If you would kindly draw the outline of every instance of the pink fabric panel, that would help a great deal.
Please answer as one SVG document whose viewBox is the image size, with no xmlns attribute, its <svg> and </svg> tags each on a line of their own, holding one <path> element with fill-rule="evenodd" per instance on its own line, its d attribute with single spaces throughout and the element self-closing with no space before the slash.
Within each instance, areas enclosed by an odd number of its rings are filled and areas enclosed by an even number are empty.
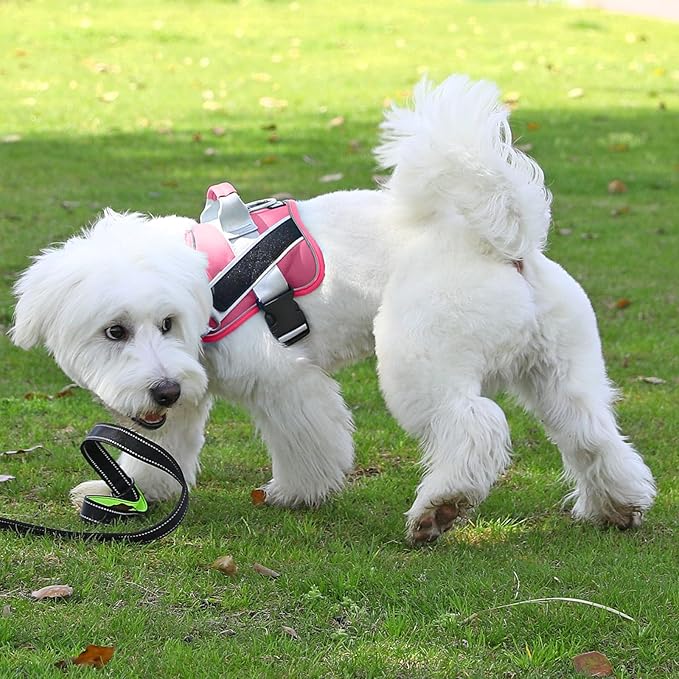
<svg viewBox="0 0 679 679">
<path fill-rule="evenodd" d="M 211 224 L 198 223 L 192 228 L 197 250 L 208 255 L 208 259 L 207 274 L 210 281 L 230 263 L 234 258 L 234 254 L 228 243 L 227 239 Z"/>
</svg>

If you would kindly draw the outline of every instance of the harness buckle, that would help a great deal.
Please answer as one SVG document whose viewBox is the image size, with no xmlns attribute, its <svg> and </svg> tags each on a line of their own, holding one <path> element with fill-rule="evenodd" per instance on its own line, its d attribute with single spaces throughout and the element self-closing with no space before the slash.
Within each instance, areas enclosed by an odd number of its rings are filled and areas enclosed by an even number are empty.
<svg viewBox="0 0 679 679">
<path fill-rule="evenodd" d="M 258 306 L 264 313 L 266 322 L 272 334 L 283 344 L 290 346 L 308 335 L 310 331 L 306 318 L 304 314 L 294 299 L 293 290 L 289 289 L 267 302 L 258 301 Z"/>
</svg>

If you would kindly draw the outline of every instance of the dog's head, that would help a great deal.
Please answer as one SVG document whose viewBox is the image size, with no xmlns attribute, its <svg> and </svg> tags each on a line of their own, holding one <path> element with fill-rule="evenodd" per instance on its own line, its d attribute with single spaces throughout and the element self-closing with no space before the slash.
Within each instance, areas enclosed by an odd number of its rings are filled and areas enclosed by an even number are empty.
<svg viewBox="0 0 679 679">
<path fill-rule="evenodd" d="M 211 305 L 211 296 L 205 271 L 205 257 L 185 244 L 184 234 L 193 224 L 192 220 L 176 217 L 150 219 L 137 214 L 122 215 L 108 210 L 94 226 L 71 238 L 61 246 L 44 250 L 21 276 L 14 287 L 17 298 L 14 322 L 10 335 L 15 344 L 25 349 L 43 343 L 69 377 L 98 396 L 113 411 L 150 429 L 162 427 L 171 406 L 198 402 L 207 389 L 207 376 L 201 364 L 201 335 L 207 326 Z"/>
</svg>

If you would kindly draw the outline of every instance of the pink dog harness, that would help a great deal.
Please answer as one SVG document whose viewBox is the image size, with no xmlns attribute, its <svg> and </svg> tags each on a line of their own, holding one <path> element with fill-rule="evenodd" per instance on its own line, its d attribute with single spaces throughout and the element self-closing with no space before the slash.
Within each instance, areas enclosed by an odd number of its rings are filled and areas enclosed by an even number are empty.
<svg viewBox="0 0 679 679">
<path fill-rule="evenodd" d="M 309 324 L 294 298 L 310 293 L 320 285 L 324 277 L 324 262 L 321 250 L 302 223 L 295 200 L 267 199 L 244 204 L 231 184 L 223 183 L 208 188 L 206 204 L 198 223 L 186 235 L 187 244 L 208 256 L 207 273 L 213 297 L 213 306 L 208 329 L 202 338 L 203 342 L 215 342 L 224 338 L 258 312 L 263 311 L 270 330 L 278 340 L 289 346 L 309 334 Z"/>
</svg>

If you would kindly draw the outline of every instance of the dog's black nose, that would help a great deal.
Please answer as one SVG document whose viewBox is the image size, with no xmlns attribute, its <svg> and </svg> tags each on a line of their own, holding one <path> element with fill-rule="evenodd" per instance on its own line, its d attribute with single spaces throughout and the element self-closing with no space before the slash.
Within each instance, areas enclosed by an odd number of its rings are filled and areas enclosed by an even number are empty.
<svg viewBox="0 0 679 679">
<path fill-rule="evenodd" d="M 151 388 L 150 391 L 153 399 L 159 406 L 168 407 L 175 403 L 179 399 L 181 392 L 181 388 L 178 382 L 170 380 L 163 380 Z"/>
</svg>

